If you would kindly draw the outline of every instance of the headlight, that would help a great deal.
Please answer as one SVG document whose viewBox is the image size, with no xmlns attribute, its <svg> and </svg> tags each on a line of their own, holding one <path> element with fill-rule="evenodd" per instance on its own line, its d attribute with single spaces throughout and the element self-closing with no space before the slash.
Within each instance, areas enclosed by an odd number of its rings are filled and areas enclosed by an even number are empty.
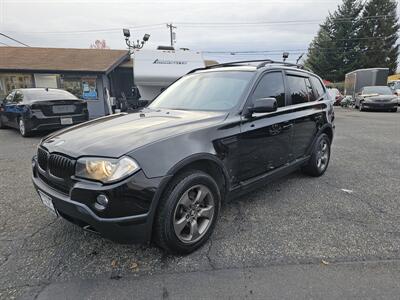
<svg viewBox="0 0 400 300">
<path fill-rule="evenodd" d="M 122 179 L 132 174 L 140 169 L 137 163 L 131 158 L 125 156 L 120 159 L 101 158 L 95 157 L 85 157 L 78 159 L 76 166 L 76 170 L 75 175 L 78 177 L 94 180 L 100 181 L 104 183 L 108 183 Z"/>
</svg>

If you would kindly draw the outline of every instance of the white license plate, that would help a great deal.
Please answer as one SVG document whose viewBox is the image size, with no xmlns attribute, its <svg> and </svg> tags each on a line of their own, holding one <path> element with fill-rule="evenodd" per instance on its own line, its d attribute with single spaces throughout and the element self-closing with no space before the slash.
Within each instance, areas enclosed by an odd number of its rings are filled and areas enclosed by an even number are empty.
<svg viewBox="0 0 400 300">
<path fill-rule="evenodd" d="M 57 216 L 57 213 L 54 207 L 53 202 L 51 197 L 45 194 L 40 191 L 38 191 L 38 192 L 43 204 L 51 211 Z"/>
<path fill-rule="evenodd" d="M 62 118 L 60 119 L 61 121 L 61 125 L 69 125 L 73 124 L 73 122 L 72 118 Z"/>
</svg>

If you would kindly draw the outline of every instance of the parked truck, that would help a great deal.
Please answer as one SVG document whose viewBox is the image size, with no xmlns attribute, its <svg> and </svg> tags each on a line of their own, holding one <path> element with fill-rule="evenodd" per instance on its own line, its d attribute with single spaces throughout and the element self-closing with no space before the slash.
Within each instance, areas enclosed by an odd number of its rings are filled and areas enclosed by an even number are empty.
<svg viewBox="0 0 400 300">
<path fill-rule="evenodd" d="M 363 87 L 368 86 L 383 86 L 387 85 L 387 83 L 389 72 L 389 68 L 371 68 L 369 69 L 362 69 L 356 70 L 346 74 L 345 79 L 345 96 L 351 96 L 354 100 L 357 93 L 359 93 Z"/>
</svg>

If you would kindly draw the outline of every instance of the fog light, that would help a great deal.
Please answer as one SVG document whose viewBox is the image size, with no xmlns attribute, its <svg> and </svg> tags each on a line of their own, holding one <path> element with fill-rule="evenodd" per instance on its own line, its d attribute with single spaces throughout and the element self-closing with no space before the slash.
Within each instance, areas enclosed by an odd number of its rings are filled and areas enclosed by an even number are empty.
<svg viewBox="0 0 400 300">
<path fill-rule="evenodd" d="M 101 194 L 97 196 L 96 201 L 94 205 L 94 206 L 97 210 L 101 211 L 105 210 L 109 202 L 108 198 L 103 194 Z"/>
</svg>

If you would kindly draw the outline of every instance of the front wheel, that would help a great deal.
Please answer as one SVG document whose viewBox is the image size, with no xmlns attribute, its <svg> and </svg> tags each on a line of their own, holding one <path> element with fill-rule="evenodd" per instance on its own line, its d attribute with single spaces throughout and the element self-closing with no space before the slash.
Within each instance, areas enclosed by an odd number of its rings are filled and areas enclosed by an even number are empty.
<svg viewBox="0 0 400 300">
<path fill-rule="evenodd" d="M 364 105 L 362 102 L 360 102 L 359 107 L 359 111 L 361 112 L 365 110 Z"/>
<path fill-rule="evenodd" d="M 155 221 L 154 241 L 162 248 L 170 253 L 177 254 L 187 254 L 193 252 L 204 244 L 210 237 L 217 221 L 220 207 L 220 192 L 218 186 L 213 178 L 202 171 L 193 170 L 184 173 L 175 178 L 163 197 L 159 206 Z"/>
<path fill-rule="evenodd" d="M 23 118 L 20 118 L 18 122 L 20 134 L 24 137 L 28 137 L 30 134 L 31 133 L 27 130 L 26 125 L 26 124 Z"/>
<path fill-rule="evenodd" d="M 397 108 L 393 108 L 389 111 L 393 112 L 397 112 L 398 108 L 396 107 Z"/>
<path fill-rule="evenodd" d="M 321 134 L 317 139 L 312 153 L 310 159 L 307 164 L 302 170 L 307 174 L 316 177 L 323 175 L 328 167 L 330 159 L 331 148 L 330 147 L 330 140 L 327 134 Z"/>
</svg>

